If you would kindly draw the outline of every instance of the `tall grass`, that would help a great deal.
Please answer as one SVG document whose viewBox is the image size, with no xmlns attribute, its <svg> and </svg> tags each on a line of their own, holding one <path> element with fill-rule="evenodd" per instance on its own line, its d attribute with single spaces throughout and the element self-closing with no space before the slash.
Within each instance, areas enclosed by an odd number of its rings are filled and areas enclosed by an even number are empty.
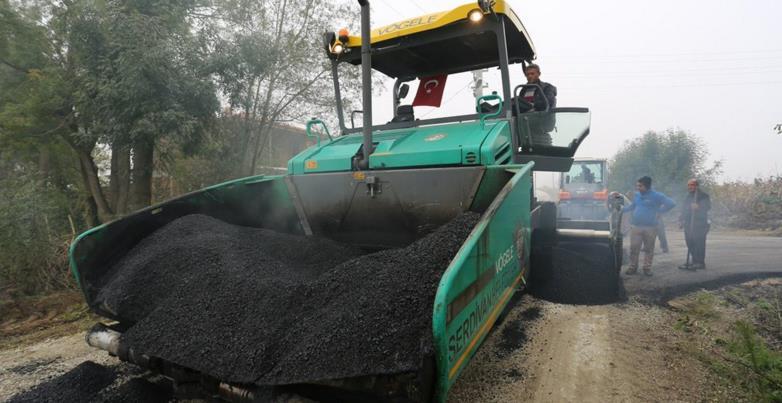
<svg viewBox="0 0 782 403">
<path fill-rule="evenodd" d="M 782 176 L 774 176 L 766 178 L 758 178 L 751 182 L 730 182 L 712 186 L 710 190 L 712 203 L 712 216 L 715 222 L 721 225 L 745 229 L 757 229 L 782 232 Z"/>
</svg>

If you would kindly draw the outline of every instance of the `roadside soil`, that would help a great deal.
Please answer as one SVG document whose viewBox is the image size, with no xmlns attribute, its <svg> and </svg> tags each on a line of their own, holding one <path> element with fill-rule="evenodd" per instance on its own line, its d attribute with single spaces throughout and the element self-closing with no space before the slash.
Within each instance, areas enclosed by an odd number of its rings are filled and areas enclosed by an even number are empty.
<svg viewBox="0 0 782 403">
<path fill-rule="evenodd" d="M 75 291 L 63 291 L 40 297 L 25 297 L 16 299 L 12 302 L 0 302 L 0 351 L 17 346 L 27 345 L 50 338 L 73 334 L 85 330 L 96 322 L 97 317 L 90 314 L 81 294 Z"/>
<path fill-rule="evenodd" d="M 587 306 L 564 305 L 528 300 L 522 301 L 523 306 L 537 306 L 542 317 L 531 324 L 510 316 L 480 350 L 456 385 L 448 400 L 452 402 L 496 402 L 519 401 L 550 402 L 586 402 L 729 401 L 731 394 L 710 371 L 693 356 L 684 353 L 687 335 L 675 330 L 677 314 L 662 307 L 633 303 L 617 305 Z M 516 341 L 516 349 L 506 354 L 501 353 L 501 344 L 510 342 L 498 336 L 504 333 L 513 333 L 507 327 L 523 326 L 528 339 L 526 343 Z"/>
<path fill-rule="evenodd" d="M 725 341 L 732 337 L 732 325 L 738 318 L 753 323 L 769 347 L 775 351 L 782 349 L 782 319 L 774 321 L 782 302 L 782 239 L 766 237 L 750 238 L 718 233 L 709 235 L 708 270 L 695 272 L 681 271 L 675 267 L 683 261 L 686 251 L 678 233 L 669 233 L 670 254 L 656 254 L 654 277 L 622 276 L 628 300 L 617 304 L 588 306 L 557 304 L 522 295 L 499 326 L 495 327 L 452 389 L 449 402 L 536 401 L 544 402 L 695 401 L 757 401 L 738 380 L 752 376 L 725 370 L 731 366 L 720 354 L 725 354 Z M 95 320 L 83 313 L 73 320 L 61 310 L 46 321 L 46 315 L 10 320 L 4 316 L 0 331 L 0 401 L 62 374 L 87 360 L 103 365 L 116 365 L 116 359 L 86 346 L 83 331 Z"/>
<path fill-rule="evenodd" d="M 84 331 L 66 336 L 47 339 L 24 346 L 18 346 L 0 351 L 0 401 L 5 401 L 15 394 L 28 389 L 40 383 L 64 374 L 85 361 L 93 361 L 99 364 L 108 365 L 116 363 L 116 359 L 101 351 L 91 348 L 86 344 Z"/>
</svg>

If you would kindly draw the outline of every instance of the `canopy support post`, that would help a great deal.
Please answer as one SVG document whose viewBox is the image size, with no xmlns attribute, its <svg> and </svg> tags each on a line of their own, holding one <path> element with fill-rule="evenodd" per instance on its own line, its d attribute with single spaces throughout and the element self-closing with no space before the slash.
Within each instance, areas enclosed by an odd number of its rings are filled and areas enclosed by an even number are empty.
<svg viewBox="0 0 782 403">
<path fill-rule="evenodd" d="M 359 163 L 359 168 L 364 170 L 369 168 L 369 157 L 373 150 L 372 133 L 372 103 L 371 72 L 372 68 L 371 57 L 370 5 L 368 0 L 358 0 L 361 7 L 361 53 L 362 75 L 362 93 L 363 125 L 362 129 L 363 139 L 363 152 L 362 159 Z"/>
<path fill-rule="evenodd" d="M 510 80 L 509 73 L 509 61 L 506 37 L 505 25 L 501 17 L 495 14 L 497 23 L 497 27 L 495 31 L 497 37 L 500 68 L 502 81 L 503 99 L 503 107 L 505 116 L 509 119 L 512 117 Z"/>
<path fill-rule="evenodd" d="M 338 60 L 332 60 L 331 63 L 332 76 L 335 94 L 335 103 L 338 120 L 340 128 L 340 134 L 345 136 L 346 132 L 346 128 L 344 118 L 344 112 L 342 103 L 340 86 L 338 72 Z"/>
</svg>

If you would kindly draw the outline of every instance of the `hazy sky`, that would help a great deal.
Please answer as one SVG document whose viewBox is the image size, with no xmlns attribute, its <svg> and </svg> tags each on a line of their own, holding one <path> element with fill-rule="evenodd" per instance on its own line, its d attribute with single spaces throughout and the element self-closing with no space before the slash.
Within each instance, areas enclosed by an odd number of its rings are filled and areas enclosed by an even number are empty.
<svg viewBox="0 0 782 403">
<path fill-rule="evenodd" d="M 782 145 L 782 136 L 772 129 L 782 118 L 782 1 L 767 0 L 701 1 L 672 0 L 642 1 L 509 0 L 527 29 L 536 47 L 543 80 L 558 86 L 558 106 L 586 106 L 592 110 L 592 133 L 579 150 L 578 156 L 611 157 L 623 142 L 647 131 L 677 127 L 693 132 L 707 142 L 712 158 L 725 160 L 723 180 L 750 179 L 758 175 L 782 174 L 782 161 L 778 158 Z M 376 27 L 418 15 L 450 9 L 466 2 L 457 0 L 372 0 L 372 26 Z M 431 117 L 471 112 L 473 101 L 469 73 L 448 78 L 441 109 L 430 111 L 425 107 L 416 108 L 416 117 Z M 375 122 L 386 121 L 391 117 L 390 91 L 374 99 Z M 499 73 L 490 71 L 489 89 L 499 90 Z M 511 69 L 513 85 L 525 82 L 518 66 Z"/>
</svg>

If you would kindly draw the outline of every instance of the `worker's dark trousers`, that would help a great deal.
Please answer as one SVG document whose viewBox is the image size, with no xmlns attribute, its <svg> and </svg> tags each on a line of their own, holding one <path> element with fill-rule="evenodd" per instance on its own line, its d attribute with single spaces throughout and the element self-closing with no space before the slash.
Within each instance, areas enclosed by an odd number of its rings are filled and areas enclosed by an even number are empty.
<svg viewBox="0 0 782 403">
<path fill-rule="evenodd" d="M 695 264 L 705 264 L 706 238 L 708 230 L 704 228 L 695 228 L 691 230 L 685 229 L 685 241 L 691 255 L 692 263 Z"/>
<path fill-rule="evenodd" d="M 665 229 L 665 225 L 663 219 L 659 217 L 657 228 L 657 236 L 660 242 L 660 247 L 664 252 L 668 252 L 669 248 Z"/>
</svg>

